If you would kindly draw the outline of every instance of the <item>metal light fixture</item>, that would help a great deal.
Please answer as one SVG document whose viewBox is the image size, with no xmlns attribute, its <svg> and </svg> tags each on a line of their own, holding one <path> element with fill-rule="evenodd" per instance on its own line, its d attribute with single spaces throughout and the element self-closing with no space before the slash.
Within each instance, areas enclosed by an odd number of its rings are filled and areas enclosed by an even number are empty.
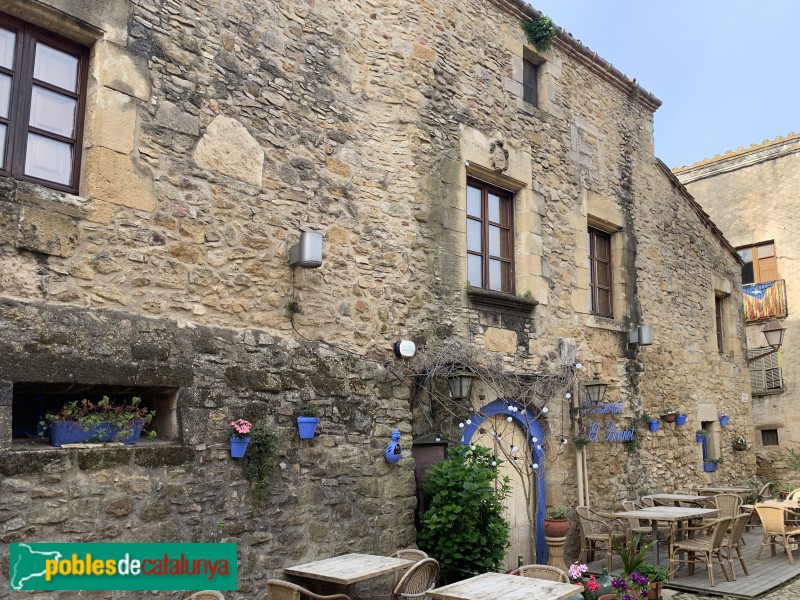
<svg viewBox="0 0 800 600">
<path fill-rule="evenodd" d="M 602 382 L 599 373 L 595 373 L 592 379 L 588 382 L 584 384 L 584 386 L 591 402 L 594 403 L 598 403 L 602 401 L 608 384 Z"/>
<path fill-rule="evenodd" d="M 758 360 L 774 353 L 778 351 L 782 345 L 785 329 L 776 317 L 771 317 L 762 330 L 770 349 L 767 351 L 747 359 L 747 364 L 749 365 Z"/>
<path fill-rule="evenodd" d="M 323 237 L 322 233 L 316 232 L 301 232 L 299 243 L 292 245 L 289 252 L 289 265 L 293 267 L 298 266 L 306 268 L 316 268 L 322 265 L 322 247 Z"/>
<path fill-rule="evenodd" d="M 451 397 L 456 400 L 461 400 L 470 398 L 473 381 L 477 376 L 469 370 L 461 370 L 451 374 L 447 378 L 448 385 Z"/>
</svg>

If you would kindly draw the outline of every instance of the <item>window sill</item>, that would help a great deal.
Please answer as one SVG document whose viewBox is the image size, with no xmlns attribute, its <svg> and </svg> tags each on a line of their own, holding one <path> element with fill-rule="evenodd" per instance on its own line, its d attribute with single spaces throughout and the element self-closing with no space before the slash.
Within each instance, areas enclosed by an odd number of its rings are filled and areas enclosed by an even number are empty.
<svg viewBox="0 0 800 600">
<path fill-rule="evenodd" d="M 592 314 L 586 315 L 585 326 L 593 328 L 626 333 L 628 332 L 628 328 L 625 322 L 613 319 L 614 318 L 604 317 Z"/>
<path fill-rule="evenodd" d="M 142 440 L 134 445 L 126 446 L 98 444 L 96 448 L 56 448 L 41 440 L 14 440 L 11 449 L 0 451 L 0 473 L 6 477 L 72 469 L 76 467 L 80 470 L 89 471 L 114 467 L 124 467 L 132 465 L 150 468 L 188 464 L 194 460 L 195 454 L 192 448 L 174 443 L 155 440 Z"/>
<path fill-rule="evenodd" d="M 538 303 L 538 301 L 509 294 L 491 291 L 480 288 L 472 287 L 467 287 L 467 294 L 470 304 L 473 308 L 515 313 L 525 315 L 531 315 Z"/>
<path fill-rule="evenodd" d="M 757 391 L 753 390 L 751 392 L 752 396 L 768 396 L 777 395 L 785 393 L 785 388 L 779 388 L 781 389 L 767 390 L 761 390 Z"/>
</svg>

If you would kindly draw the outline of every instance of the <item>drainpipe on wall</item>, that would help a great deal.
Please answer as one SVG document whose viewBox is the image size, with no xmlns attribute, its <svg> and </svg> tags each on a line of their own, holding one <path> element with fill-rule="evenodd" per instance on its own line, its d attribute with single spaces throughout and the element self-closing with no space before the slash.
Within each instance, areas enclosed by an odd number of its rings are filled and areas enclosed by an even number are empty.
<svg viewBox="0 0 800 600">
<path fill-rule="evenodd" d="M 585 453 L 585 447 L 581 447 L 576 454 L 576 468 L 578 491 L 578 504 L 588 506 L 588 482 L 585 483 L 586 458 Z M 572 429 L 573 438 L 579 434 L 578 425 L 579 397 L 577 380 L 573 386 L 572 395 L 572 407 L 575 418 L 572 418 Z"/>
</svg>

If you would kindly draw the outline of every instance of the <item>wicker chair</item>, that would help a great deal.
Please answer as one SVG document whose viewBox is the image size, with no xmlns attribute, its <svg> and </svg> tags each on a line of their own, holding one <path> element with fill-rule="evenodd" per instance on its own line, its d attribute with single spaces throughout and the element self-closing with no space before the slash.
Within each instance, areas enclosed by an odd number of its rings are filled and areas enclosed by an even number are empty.
<svg viewBox="0 0 800 600">
<path fill-rule="evenodd" d="M 642 541 L 646 541 L 652 537 L 652 523 L 650 520 L 634 518 L 628 518 L 629 532 L 629 539 L 632 539 L 638 532 Z M 671 526 L 658 526 L 658 542 L 668 542 L 671 531 Z M 622 506 L 625 511 L 630 511 L 639 509 L 644 507 L 638 505 L 635 501 L 627 500 L 622 502 Z"/>
<path fill-rule="evenodd" d="M 650 497 L 643 497 L 642 499 L 641 497 L 641 502 L 642 506 L 646 508 L 652 507 L 656 506 L 654 500 Z"/>
<path fill-rule="evenodd" d="M 428 558 L 428 555 L 424 551 L 416 549 L 403 549 L 397 551 L 390 555 L 390 557 L 418 561 Z M 395 573 L 394 585 L 396 586 L 397 584 L 410 567 L 406 567 L 398 570 Z"/>
<path fill-rule="evenodd" d="M 213 590 L 204 590 L 193 593 L 184 600 L 224 600 L 224 596 L 221 592 Z"/>
<path fill-rule="evenodd" d="M 345 594 L 321 595 L 316 594 L 296 584 L 281 580 L 271 579 L 267 581 L 267 590 L 269 600 L 302 600 L 306 598 L 313 600 L 351 600 L 349 596 Z"/>
<path fill-rule="evenodd" d="M 710 499 L 714 506 L 719 512 L 719 518 L 730 518 L 738 516 L 743 502 L 741 497 L 736 494 L 723 493 L 715 495 Z"/>
<path fill-rule="evenodd" d="M 772 491 L 774 486 L 773 482 L 768 482 L 762 486 L 757 495 L 755 502 L 758 503 L 773 499 Z M 740 508 L 741 512 L 750 514 L 754 514 L 754 504 L 742 504 Z M 753 523 L 752 520 L 748 524 L 746 529 L 749 530 L 757 526 L 757 523 Z"/>
<path fill-rule="evenodd" d="M 736 581 L 734 562 L 734 558 L 738 559 L 740 563 L 745 576 L 749 575 L 748 571 L 741 552 L 741 547 L 743 544 L 742 536 L 750 518 L 750 513 L 742 513 L 732 518 L 728 534 L 725 537 L 722 545 L 725 558 L 728 560 L 732 579 Z"/>
<path fill-rule="evenodd" d="M 730 580 L 721 552 L 725 534 L 730 524 L 731 518 L 725 518 L 695 527 L 689 526 L 677 529 L 670 545 L 670 552 L 669 571 L 675 573 L 675 562 L 688 564 L 689 575 L 694 574 L 694 566 L 699 562 L 705 562 L 707 569 L 710 585 L 714 587 L 713 568 L 713 558 L 716 557 L 726 579 Z M 687 553 L 687 558 L 676 558 L 676 554 Z M 710 535 L 694 535 L 704 531 L 710 531 Z M 679 541 L 674 539 L 682 534 L 683 539 Z"/>
<path fill-rule="evenodd" d="M 590 562 L 594 560 L 594 555 L 598 544 L 604 545 L 607 558 L 607 567 L 610 572 L 612 565 L 613 543 L 614 538 L 621 543 L 625 543 L 627 536 L 623 522 L 618 519 L 613 519 L 606 516 L 585 506 L 578 506 L 575 510 L 578 515 L 581 529 L 581 547 L 578 562 L 583 562 L 584 558 Z"/>
<path fill-rule="evenodd" d="M 764 546 L 769 542 L 772 556 L 776 554 L 775 544 L 776 538 L 780 538 L 787 554 L 788 554 L 790 564 L 794 564 L 794 561 L 789 541 L 791 537 L 800 538 L 800 527 L 790 527 L 786 525 L 785 517 L 787 510 L 784 506 L 776 505 L 757 503 L 754 508 L 758 514 L 762 524 L 764 532 L 762 540 L 756 559 L 759 560 Z"/>
<path fill-rule="evenodd" d="M 567 583 L 571 583 L 568 574 L 559 568 L 553 566 L 534 564 L 520 566 L 511 572 L 512 575 L 520 575 L 520 576 L 546 580 Z"/>
<path fill-rule="evenodd" d="M 392 594 L 391 600 L 415 599 L 424 600 L 427 593 L 435 587 L 438 581 L 439 569 L 439 563 L 434 559 L 430 558 L 426 558 L 411 566 L 405 574 L 396 585 Z"/>
</svg>

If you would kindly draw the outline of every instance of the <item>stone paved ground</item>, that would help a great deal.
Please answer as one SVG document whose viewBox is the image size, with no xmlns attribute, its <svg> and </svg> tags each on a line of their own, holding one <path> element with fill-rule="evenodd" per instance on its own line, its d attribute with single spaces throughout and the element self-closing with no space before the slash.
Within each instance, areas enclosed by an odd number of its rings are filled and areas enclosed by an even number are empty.
<svg viewBox="0 0 800 600">
<path fill-rule="evenodd" d="M 758 600 L 800 600 L 800 578 L 796 578 L 783 586 L 767 594 L 758 597 Z M 731 600 L 735 597 L 729 596 L 714 596 L 680 591 L 664 590 L 662 596 L 663 600 Z"/>
</svg>

